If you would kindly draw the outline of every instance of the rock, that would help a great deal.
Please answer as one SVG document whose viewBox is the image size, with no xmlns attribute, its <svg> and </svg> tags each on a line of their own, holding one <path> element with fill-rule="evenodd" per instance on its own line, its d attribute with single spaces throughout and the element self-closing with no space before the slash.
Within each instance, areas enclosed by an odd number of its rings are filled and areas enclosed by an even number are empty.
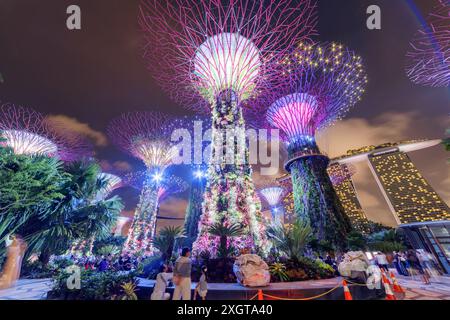
<svg viewBox="0 0 450 320">
<path fill-rule="evenodd" d="M 351 277 L 357 273 L 366 272 L 366 271 L 370 264 L 364 252 L 360 251 L 356 251 L 354 252 L 349 252 L 345 254 L 342 262 L 338 265 L 338 270 L 341 276 L 347 277 Z"/>
<path fill-rule="evenodd" d="M 270 282 L 270 275 L 269 268 L 267 264 L 262 258 L 257 255 L 251 254 L 246 254 L 238 257 L 234 263 L 233 270 L 237 278 L 239 284 L 248 287 L 261 287 L 268 286 Z"/>
</svg>

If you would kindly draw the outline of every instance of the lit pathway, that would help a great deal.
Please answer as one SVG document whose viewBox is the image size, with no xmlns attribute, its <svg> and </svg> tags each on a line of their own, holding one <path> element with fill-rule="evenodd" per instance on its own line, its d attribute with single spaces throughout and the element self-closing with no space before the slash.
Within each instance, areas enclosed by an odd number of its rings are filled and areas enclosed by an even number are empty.
<svg viewBox="0 0 450 320">
<path fill-rule="evenodd" d="M 433 277 L 431 280 L 431 285 L 426 285 L 422 282 L 418 276 L 413 278 L 399 276 L 398 279 L 401 286 L 405 289 L 406 293 L 405 300 L 450 300 L 450 277 L 441 276 L 437 277 Z"/>
<path fill-rule="evenodd" d="M 45 299 L 47 293 L 51 288 L 52 283 L 50 279 L 20 279 L 14 287 L 4 290 L 0 290 L 0 300 L 38 300 Z"/>
</svg>

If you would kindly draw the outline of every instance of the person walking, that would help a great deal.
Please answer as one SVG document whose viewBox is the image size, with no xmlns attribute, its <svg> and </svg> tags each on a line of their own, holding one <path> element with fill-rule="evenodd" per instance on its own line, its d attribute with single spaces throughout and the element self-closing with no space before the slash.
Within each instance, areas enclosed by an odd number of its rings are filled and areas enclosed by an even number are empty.
<svg viewBox="0 0 450 320">
<path fill-rule="evenodd" d="M 380 252 L 375 256 L 378 267 L 385 270 L 387 272 L 389 272 L 388 263 L 386 256 L 383 252 Z"/>
<path fill-rule="evenodd" d="M 208 290 L 207 277 L 207 268 L 208 267 L 204 266 L 201 268 L 202 274 L 199 280 L 199 281 L 196 286 L 194 293 L 194 299 L 195 301 L 197 297 L 197 293 L 201 298 L 202 300 L 206 300 L 207 290 Z"/>
<path fill-rule="evenodd" d="M 173 296 L 173 300 L 191 300 L 191 276 L 192 262 L 190 258 L 191 252 L 190 248 L 183 248 L 181 256 L 176 260 L 174 270 L 174 274 L 173 281 L 176 287 L 175 288 Z"/>
<path fill-rule="evenodd" d="M 161 268 L 156 278 L 156 282 L 151 296 L 151 300 L 169 300 L 170 298 L 170 294 L 166 292 L 167 287 L 169 283 L 173 278 L 173 274 L 170 269 L 165 263 Z"/>
</svg>

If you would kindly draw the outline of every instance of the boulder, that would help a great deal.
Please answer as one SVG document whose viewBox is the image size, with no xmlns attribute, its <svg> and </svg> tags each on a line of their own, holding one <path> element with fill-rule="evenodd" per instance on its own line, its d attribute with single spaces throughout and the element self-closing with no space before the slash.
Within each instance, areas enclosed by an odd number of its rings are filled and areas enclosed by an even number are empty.
<svg viewBox="0 0 450 320">
<path fill-rule="evenodd" d="M 251 254 L 246 254 L 238 257 L 235 262 L 233 266 L 233 270 L 237 278 L 238 283 L 244 286 L 249 287 L 261 287 L 268 286 L 270 282 L 270 275 L 269 268 L 267 264 L 262 258 L 257 255 Z"/>
<path fill-rule="evenodd" d="M 341 276 L 348 277 L 354 277 L 359 274 L 365 273 L 370 264 L 370 263 L 366 256 L 364 252 L 360 251 L 352 251 L 345 254 L 343 260 L 338 266 L 338 270 Z"/>
</svg>

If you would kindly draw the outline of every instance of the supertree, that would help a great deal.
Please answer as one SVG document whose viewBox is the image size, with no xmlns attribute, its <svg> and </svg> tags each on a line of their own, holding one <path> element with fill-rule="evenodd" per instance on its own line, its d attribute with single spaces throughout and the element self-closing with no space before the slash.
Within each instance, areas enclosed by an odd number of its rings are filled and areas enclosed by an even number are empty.
<svg viewBox="0 0 450 320">
<path fill-rule="evenodd" d="M 64 161 L 72 161 L 91 156 L 92 154 L 92 147 L 82 135 L 68 129 L 60 130 L 60 124 L 50 121 L 42 114 L 30 108 L 15 105 L 10 103 L 7 103 L 0 106 L 0 135 L 4 140 L 2 144 L 11 148 L 16 154 L 35 155 L 43 155 L 57 158 Z"/>
<path fill-rule="evenodd" d="M 411 47 L 407 54 L 406 72 L 408 77 L 416 84 L 434 87 L 449 87 L 450 83 L 450 0 L 440 0 L 433 13 L 430 14 L 422 29 L 418 31 L 411 43 Z"/>
<path fill-rule="evenodd" d="M 183 242 L 184 245 L 190 247 L 196 239 L 198 235 L 198 227 L 200 219 L 206 186 L 207 178 L 207 168 L 210 161 L 211 127 L 211 118 L 207 116 L 185 116 L 174 120 L 170 129 L 174 132 L 180 129 L 178 137 L 182 137 L 183 141 L 178 144 L 180 153 L 180 157 L 185 158 L 183 163 L 191 168 L 191 179 L 188 204 L 186 210 L 184 227 L 186 235 Z"/>
<path fill-rule="evenodd" d="M 219 238 L 208 233 L 212 224 L 220 223 L 226 226 L 241 225 L 243 236 L 234 237 L 230 244 L 237 251 L 244 248 L 250 248 L 265 254 L 269 249 L 264 227 L 261 223 L 260 203 L 256 194 L 251 176 L 251 167 L 248 163 L 248 152 L 245 146 L 245 124 L 240 103 L 260 92 L 270 74 L 270 62 L 292 44 L 313 34 L 316 21 L 315 0 L 290 1 L 286 0 L 264 0 L 260 1 L 246 0 L 174 0 L 168 1 L 148 0 L 141 3 L 140 23 L 147 39 L 144 56 L 149 62 L 148 66 L 154 76 L 172 98 L 191 109 L 212 114 L 212 160 L 208 170 L 208 180 L 198 237 L 193 247 L 194 254 L 206 250 L 214 257 L 217 253 Z"/>
<path fill-rule="evenodd" d="M 172 163 L 172 159 L 176 154 L 176 150 L 171 146 L 170 138 L 163 129 L 168 127 L 170 120 L 167 116 L 161 113 L 153 112 L 134 112 L 124 114 L 116 119 L 112 120 L 108 128 L 108 134 L 111 140 L 124 151 L 128 152 L 135 157 L 139 159 L 145 164 L 146 168 L 140 196 L 133 220 L 124 249 L 131 252 L 143 252 L 147 254 L 152 254 L 154 250 L 151 241 L 155 233 L 156 220 L 159 192 L 164 176 L 165 169 Z"/>
<path fill-rule="evenodd" d="M 300 42 L 292 51 L 277 62 L 278 75 L 272 78 L 272 90 L 267 90 L 251 106 L 257 110 L 267 109 L 267 120 L 270 125 L 279 129 L 281 138 L 287 143 L 288 159 L 285 167 L 291 174 L 294 199 L 294 210 L 298 218 L 309 220 L 319 240 L 325 240 L 341 248 L 345 245 L 345 238 L 350 226 L 347 218 L 340 204 L 326 170 L 329 162 L 328 157 L 320 152 L 315 140 L 316 131 L 329 125 L 344 115 L 347 110 L 359 101 L 367 81 L 361 58 L 341 45 L 334 43 L 311 45 Z"/>
<path fill-rule="evenodd" d="M 259 192 L 263 197 L 269 205 L 271 212 L 273 221 L 277 223 L 284 223 L 284 210 L 280 205 L 280 201 L 284 194 L 284 189 L 279 186 L 269 186 L 259 190 Z"/>
</svg>

